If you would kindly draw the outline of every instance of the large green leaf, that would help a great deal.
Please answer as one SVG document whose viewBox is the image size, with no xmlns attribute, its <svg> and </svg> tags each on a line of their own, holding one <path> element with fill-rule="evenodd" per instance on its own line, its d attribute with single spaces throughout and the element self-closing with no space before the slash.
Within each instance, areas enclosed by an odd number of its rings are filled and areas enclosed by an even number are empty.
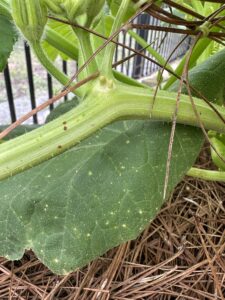
<svg viewBox="0 0 225 300">
<path fill-rule="evenodd" d="M 57 157 L 23 173 L 1 182 L 0 189 L 0 221 L 1 225 L 0 238 L 0 254 L 10 259 L 19 259 L 23 254 L 24 250 L 32 248 L 40 259 L 56 273 L 64 274 L 84 265 L 107 250 L 125 241 L 136 237 L 156 214 L 163 202 L 163 190 L 170 130 L 170 125 L 155 122 L 132 121 L 124 123 L 120 122 L 103 129 L 94 136 L 81 143 L 76 147 Z M 199 131 L 194 128 L 178 126 L 176 134 L 169 186 L 169 193 L 193 164 L 202 142 L 199 138 Z"/>
<path fill-rule="evenodd" d="M 8 16 L 0 14 L 0 71 L 1 73 L 4 69 L 7 62 L 7 60 L 10 54 L 13 49 L 13 46 L 17 39 L 17 34 L 13 24 Z"/>
<path fill-rule="evenodd" d="M 225 101 L 225 48 L 209 58 L 203 63 L 192 69 L 189 73 L 189 80 L 192 86 L 194 87 L 203 94 L 212 102 L 216 103 L 220 105 L 224 105 Z M 225 158 L 225 136 L 221 134 L 214 132 L 210 132 L 209 137 L 210 137 L 210 141 L 214 148 L 211 147 L 211 153 L 212 159 L 216 166 L 222 170 L 225 170 L 225 164 L 220 157 Z M 179 85 L 177 81 L 171 88 L 173 90 L 177 90 Z M 187 93 L 187 89 L 185 87 L 182 92 Z M 194 97 L 198 94 L 193 93 Z M 218 153 L 220 156 L 219 158 Z"/>
<path fill-rule="evenodd" d="M 0 221 L 1 225 L 0 238 L 0 254 L 11 259 L 17 259 L 21 257 L 25 249 L 32 248 L 40 259 L 54 271 L 60 274 L 64 274 L 84 265 L 110 248 L 130 239 L 135 238 L 155 215 L 163 202 L 163 191 L 170 131 L 170 125 L 156 122 L 141 121 L 120 122 L 105 128 L 92 137 L 87 139 L 69 151 L 38 166 L 1 182 L 0 187 Z M 168 192 L 172 191 L 174 187 L 182 178 L 195 161 L 202 144 L 203 138 L 202 134 L 198 129 L 186 126 L 177 126 L 173 149 Z M 216 76 L 212 76 L 208 85 L 217 85 L 214 91 L 221 88 L 221 83 Z M 208 90 L 206 85 L 198 85 L 198 89 L 207 96 Z M 212 74 L 217 69 L 213 63 L 210 66 Z M 198 83 L 198 75 L 191 78 Z"/>
</svg>

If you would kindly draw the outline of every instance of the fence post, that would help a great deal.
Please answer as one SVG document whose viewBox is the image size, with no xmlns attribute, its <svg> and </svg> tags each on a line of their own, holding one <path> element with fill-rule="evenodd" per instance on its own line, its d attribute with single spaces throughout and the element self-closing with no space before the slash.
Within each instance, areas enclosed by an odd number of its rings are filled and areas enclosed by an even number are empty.
<svg viewBox="0 0 225 300">
<path fill-rule="evenodd" d="M 11 119 L 12 122 L 15 122 L 16 120 L 16 114 L 15 110 L 13 94 L 12 89 L 10 74 L 8 66 L 8 64 L 7 64 L 4 70 L 4 76 L 6 88 L 7 95 L 9 108 Z"/>
<path fill-rule="evenodd" d="M 30 97 L 31 105 L 32 109 L 36 108 L 35 91 L 33 79 L 32 63 L 31 58 L 30 48 L 26 43 L 24 44 L 25 54 L 26 62 L 28 78 L 29 87 Z M 36 125 L 38 122 L 37 115 L 36 113 L 34 116 L 33 114 L 33 120 Z"/>
<path fill-rule="evenodd" d="M 145 58 L 144 60 L 140 55 L 136 56 L 135 56 L 133 68 L 133 75 L 132 73 L 133 78 L 139 78 L 143 75 L 144 71 L 143 67 Z M 148 24 L 150 20 L 150 16 L 146 14 L 142 14 L 137 18 L 137 22 L 141 24 Z M 148 41 L 148 37 L 149 33 L 148 31 L 143 29 L 140 29 L 136 32 L 146 41 Z M 136 50 L 141 51 L 142 47 L 137 43 L 136 42 L 135 48 Z"/>
</svg>

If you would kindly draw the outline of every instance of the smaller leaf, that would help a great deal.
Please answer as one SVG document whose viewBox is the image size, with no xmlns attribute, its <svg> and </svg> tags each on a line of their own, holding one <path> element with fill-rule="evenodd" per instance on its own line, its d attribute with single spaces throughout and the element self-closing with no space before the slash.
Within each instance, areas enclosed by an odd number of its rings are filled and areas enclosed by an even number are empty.
<svg viewBox="0 0 225 300">
<path fill-rule="evenodd" d="M 225 75 L 225 49 L 213 55 L 209 58 L 203 63 L 195 67 L 190 71 L 188 76 L 189 82 L 195 89 L 203 94 L 208 100 L 220 105 L 222 105 L 225 99 L 225 79 L 224 81 Z M 176 81 L 170 88 L 169 90 L 176 91 L 178 90 L 179 82 L 180 81 Z M 188 94 L 185 86 L 183 89 L 183 93 Z M 193 93 L 193 96 L 198 96 L 197 94 Z"/>
<path fill-rule="evenodd" d="M 4 69 L 7 63 L 7 61 L 13 49 L 13 46 L 14 44 L 17 40 L 18 36 L 13 24 L 8 17 L 4 15 L 0 15 L 0 41 L 1 45 L 0 50 L 0 71 L 1 73 Z"/>
<path fill-rule="evenodd" d="M 50 122 L 57 118 L 63 114 L 69 111 L 75 107 L 79 104 L 78 99 L 79 98 L 74 97 L 73 99 L 67 102 L 63 103 L 62 103 L 55 108 L 48 116 L 46 120 L 46 123 Z"/>
<path fill-rule="evenodd" d="M 4 139 L 3 141 L 5 141 L 15 138 L 19 136 L 27 133 L 33 130 L 38 128 L 39 127 L 41 126 L 39 125 L 23 125 L 19 126 L 8 134 Z M 0 126 L 0 132 L 1 132 L 7 128 L 9 126 L 7 125 L 3 125 L 5 126 Z M 1 139 L 0 141 L 1 143 Z"/>
<path fill-rule="evenodd" d="M 225 170 L 225 162 L 219 157 L 222 157 L 225 161 L 225 135 L 216 133 L 217 132 L 210 132 L 209 135 L 211 144 L 212 144 L 215 149 L 215 151 L 211 146 L 211 156 L 214 163 L 220 170 Z"/>
</svg>

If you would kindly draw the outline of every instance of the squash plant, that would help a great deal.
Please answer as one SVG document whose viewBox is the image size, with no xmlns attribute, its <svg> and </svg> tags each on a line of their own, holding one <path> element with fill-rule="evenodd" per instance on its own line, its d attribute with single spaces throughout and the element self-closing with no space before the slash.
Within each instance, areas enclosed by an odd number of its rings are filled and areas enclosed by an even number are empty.
<svg viewBox="0 0 225 300">
<path fill-rule="evenodd" d="M 0 255 L 12 259 L 19 259 L 23 254 L 25 249 L 32 249 L 43 263 L 56 273 L 65 274 L 82 266 L 114 246 L 136 237 L 156 215 L 164 201 L 164 187 L 168 147 L 170 140 L 171 124 L 176 106 L 178 85 L 173 74 L 156 96 L 151 88 L 115 71 L 112 66 L 116 43 L 111 42 L 121 30 L 130 30 L 128 20 L 152 5 L 162 6 L 162 1 L 101 0 L 35 0 L 0 0 L 0 21 L 4 30 L 0 30 L 1 48 L 1 70 L 19 32 L 28 42 L 45 68 L 64 86 L 61 96 L 70 90 L 78 97 L 64 106 L 60 106 L 49 117 L 45 125 L 38 128 L 18 127 L 11 133 L 4 137 L 0 146 L 0 221 L 1 225 L 0 238 Z M 222 50 L 192 69 L 189 74 L 189 82 L 195 89 L 194 102 L 197 111 L 205 128 L 220 134 L 225 133 L 225 110 L 222 105 L 225 97 L 225 50 Z M 187 172 L 195 176 L 201 170 L 191 169 L 200 151 L 204 138 L 190 100 L 184 88 L 180 98 L 176 129 L 166 199 Z M 78 61 L 80 73 L 76 75 L 78 82 L 86 82 L 75 89 L 71 80 L 54 66 L 53 60 L 58 54 Z M 204 37 L 196 44 L 189 66 L 193 67 L 210 40 Z M 210 106 L 199 98 L 202 94 L 209 100 L 215 102 Z M 210 179 L 222 178 L 224 174 L 218 171 Z M 93 35 L 92 30 L 108 38 L 105 42 L 101 37 Z M 223 28 L 210 27 L 209 32 L 214 29 L 224 33 Z M 46 17 L 49 16 L 60 18 L 62 23 Z M 158 53 L 155 57 L 159 62 L 163 60 Z M 206 169 L 203 173 L 209 175 Z M 73 27 L 66 23 L 71 22 Z"/>
</svg>

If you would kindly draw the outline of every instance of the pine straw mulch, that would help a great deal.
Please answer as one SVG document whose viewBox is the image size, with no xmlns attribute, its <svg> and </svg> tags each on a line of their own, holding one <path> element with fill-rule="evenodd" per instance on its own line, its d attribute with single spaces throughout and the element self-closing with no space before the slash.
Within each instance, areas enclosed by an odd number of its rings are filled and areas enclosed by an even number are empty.
<svg viewBox="0 0 225 300">
<path fill-rule="evenodd" d="M 159 300 L 168 299 L 219 300 L 225 298 L 225 188 L 225 184 L 219 183 L 211 183 L 193 179 L 187 177 L 179 184 L 174 193 L 155 219 L 143 233 L 136 239 L 109 251 L 105 256 L 97 259 L 82 269 L 63 277 L 54 275 L 44 266 L 38 260 L 32 252 L 28 251 L 20 261 L 12 262 L 0 258 L 0 300 L 13 299 L 51 300 L 55 299 L 72 300 L 107 300 L 154 299 Z M 202 166 L 209 165 L 204 151 L 199 159 Z"/>
</svg>

